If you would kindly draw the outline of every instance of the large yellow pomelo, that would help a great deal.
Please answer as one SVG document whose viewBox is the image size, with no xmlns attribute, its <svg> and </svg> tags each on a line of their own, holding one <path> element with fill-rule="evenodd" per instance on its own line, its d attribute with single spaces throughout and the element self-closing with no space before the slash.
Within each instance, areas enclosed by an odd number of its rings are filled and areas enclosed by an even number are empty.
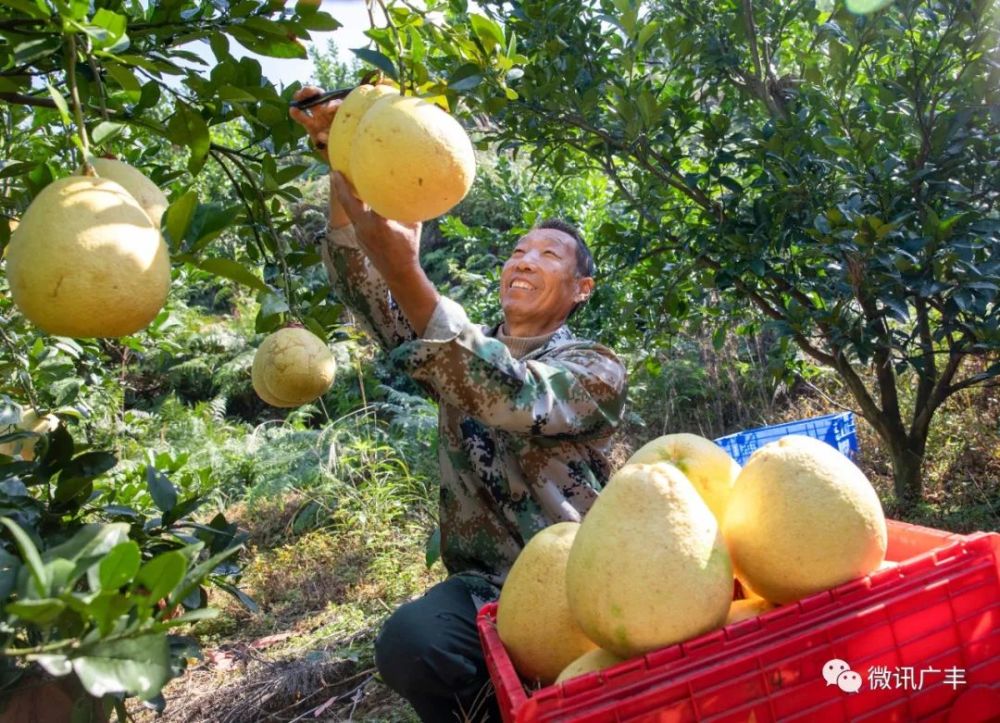
<svg viewBox="0 0 1000 723">
<path fill-rule="evenodd" d="M 623 658 L 601 648 L 595 648 L 579 657 L 566 666 L 556 679 L 554 683 L 560 683 L 566 680 L 591 672 L 599 671 L 617 664 L 623 662 Z"/>
<path fill-rule="evenodd" d="M 357 87 L 347 96 L 339 107 L 330 128 L 328 140 L 328 154 L 331 167 L 343 174 L 353 183 L 353 177 L 350 171 L 350 158 L 357 128 L 363 116 L 377 100 L 387 95 L 399 95 L 399 91 L 392 86 L 383 84 L 373 85 L 364 84 Z"/>
<path fill-rule="evenodd" d="M 23 414 L 15 429 L 11 429 L 7 431 L 28 431 L 40 434 L 46 434 L 55 430 L 59 423 L 59 418 L 51 414 L 41 416 L 34 410 L 29 410 Z M 13 457 L 20 456 L 23 460 L 30 461 L 35 458 L 35 449 L 39 438 L 31 438 L 0 444 L 0 453 Z"/>
<path fill-rule="evenodd" d="M 885 555 L 887 543 L 886 521 L 878 496 L 865 475 L 840 451 L 821 441 L 809 437 L 792 435 L 766 445 L 753 454 L 737 479 L 722 527 L 740 583 L 760 596 L 782 605 L 877 570 Z"/>
<path fill-rule="evenodd" d="M 95 158 L 91 163 L 99 177 L 111 180 L 119 184 L 137 200 L 157 229 L 161 228 L 161 219 L 169 204 L 167 197 L 155 183 L 134 167 L 118 160 L 103 158 Z"/>
<path fill-rule="evenodd" d="M 444 214 L 462 200 L 471 186 L 475 175 L 475 159 L 472 143 L 462 126 L 448 113 L 436 105 L 416 97 L 392 95 L 378 99 L 366 112 L 358 125 L 350 158 L 350 170 L 357 193 L 373 210 L 384 217 L 407 223 L 427 220 Z"/>
<path fill-rule="evenodd" d="M 652 440 L 635 452 L 626 464 L 640 463 L 645 464 L 662 461 L 670 462 L 686 475 L 721 524 L 730 493 L 741 468 L 737 462 L 720 446 L 713 441 L 695 434 L 677 433 L 662 436 Z"/>
<path fill-rule="evenodd" d="M 733 590 L 733 569 L 716 519 L 682 471 L 667 462 L 625 465 L 614 475 L 585 518 L 573 544 L 567 566 L 567 590 L 571 611 L 586 635 L 603 648 L 625 658 L 688 639 L 723 625 L 729 609 Z"/>
<path fill-rule="evenodd" d="M 135 199 L 120 184 L 101 178 L 74 176 L 55 181 L 42 190 L 25 212 L 6 252 L 7 272 L 13 300 L 25 316 L 49 334 L 77 337 L 118 337 L 134 333 L 148 326 L 164 305 L 170 287 L 170 266 L 167 248 L 158 231 Z"/>
<path fill-rule="evenodd" d="M 565 571 L 570 549 L 580 524 L 572 522 L 563 522 L 549 526 L 533 536 L 518 556 L 507 577 L 498 600 L 497 619 L 498 633 L 518 672 L 525 678 L 547 684 L 551 683 L 567 665 L 584 653 L 596 647 L 582 632 L 570 613 L 566 594 Z"/>
<path fill-rule="evenodd" d="M 299 327 L 288 327 L 273 333 L 266 337 L 255 354 L 251 372 L 254 389 L 264 402 L 279 407 L 297 407 L 315 400 L 328 390 L 334 381 L 335 363 L 333 355 L 325 343 L 310 331 Z"/>
</svg>

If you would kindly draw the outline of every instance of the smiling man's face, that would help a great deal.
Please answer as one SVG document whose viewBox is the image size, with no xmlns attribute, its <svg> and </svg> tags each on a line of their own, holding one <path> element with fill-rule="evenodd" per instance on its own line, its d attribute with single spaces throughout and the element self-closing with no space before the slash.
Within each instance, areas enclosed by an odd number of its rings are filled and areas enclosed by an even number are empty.
<svg viewBox="0 0 1000 723">
<path fill-rule="evenodd" d="M 579 276 L 577 269 L 577 241 L 570 235 L 555 228 L 533 229 L 520 239 L 502 270 L 500 296 L 508 334 L 515 336 L 536 336 L 555 331 L 565 320 L 574 306 L 588 297 L 593 287 L 593 278 Z"/>
</svg>

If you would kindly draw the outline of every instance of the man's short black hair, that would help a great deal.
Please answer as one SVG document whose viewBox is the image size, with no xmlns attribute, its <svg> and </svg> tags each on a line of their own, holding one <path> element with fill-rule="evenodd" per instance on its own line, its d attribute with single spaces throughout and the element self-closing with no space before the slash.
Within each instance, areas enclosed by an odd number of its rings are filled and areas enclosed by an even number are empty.
<svg viewBox="0 0 1000 723">
<path fill-rule="evenodd" d="M 542 221 L 534 226 L 535 229 L 553 229 L 564 233 L 575 239 L 576 245 L 577 275 L 581 278 L 592 277 L 596 276 L 596 265 L 591 252 L 579 230 L 573 225 L 561 219 L 551 218 Z M 566 318 L 571 318 L 586 301 L 585 300 L 574 305 Z"/>
<path fill-rule="evenodd" d="M 590 250 L 579 230 L 571 224 L 561 219 L 551 218 L 542 221 L 534 226 L 535 229 L 553 229 L 564 233 L 574 238 L 577 244 L 577 274 L 582 278 L 596 276 L 596 265 Z"/>
</svg>

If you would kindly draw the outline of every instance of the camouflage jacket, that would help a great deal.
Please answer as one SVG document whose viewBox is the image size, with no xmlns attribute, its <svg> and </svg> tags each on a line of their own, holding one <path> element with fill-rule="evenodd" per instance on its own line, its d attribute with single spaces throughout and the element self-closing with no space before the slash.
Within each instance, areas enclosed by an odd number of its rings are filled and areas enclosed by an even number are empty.
<svg viewBox="0 0 1000 723">
<path fill-rule="evenodd" d="M 522 547 L 536 532 L 555 522 L 581 519 L 609 477 L 609 440 L 620 420 L 626 392 L 625 367 L 610 349 L 591 341 L 576 339 L 566 326 L 560 327 L 544 345 L 515 360 L 504 343 L 494 338 L 496 331 L 472 324 L 459 304 L 442 297 L 423 336 L 418 337 L 390 295 L 383 280 L 357 248 L 352 226 L 330 231 L 320 249 L 332 283 L 342 301 L 354 312 L 359 323 L 388 351 L 392 366 L 414 378 L 439 404 L 440 518 L 442 559 L 449 573 L 478 576 L 499 587 Z"/>
</svg>

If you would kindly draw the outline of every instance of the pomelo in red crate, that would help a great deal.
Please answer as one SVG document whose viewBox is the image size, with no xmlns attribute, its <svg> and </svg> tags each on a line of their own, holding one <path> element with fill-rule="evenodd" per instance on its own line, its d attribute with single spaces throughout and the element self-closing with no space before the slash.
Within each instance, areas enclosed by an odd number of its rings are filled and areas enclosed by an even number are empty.
<svg viewBox="0 0 1000 723">
<path fill-rule="evenodd" d="M 595 648 L 582 655 L 571 663 L 560 673 L 554 682 L 558 683 L 587 673 L 599 671 L 617 664 L 623 662 L 622 658 L 608 651 L 599 648 Z"/>
<path fill-rule="evenodd" d="M 571 611 L 584 633 L 602 648 L 625 658 L 687 639 L 721 626 L 726 620 L 733 594 L 733 569 L 716 518 L 685 475 L 668 462 L 649 464 L 626 464 L 611 479 L 582 522 L 571 549 L 566 570 L 566 587 Z"/>
<path fill-rule="evenodd" d="M 540 531 L 530 540 L 518 556 L 507 577 L 498 601 L 497 624 L 498 632 L 517 670 L 525 679 L 546 684 L 552 683 L 564 668 L 585 653 L 596 648 L 595 644 L 585 636 L 570 613 L 566 591 L 566 564 L 572 544 L 580 525 L 574 522 L 560 522 Z"/>
<path fill-rule="evenodd" d="M 844 454 L 825 443 L 807 436 L 790 435 L 756 450 L 737 478 L 722 526 L 739 582 L 761 597 L 783 605 L 865 575 L 877 569 L 885 557 L 887 542 L 886 522 L 878 496 L 868 479 Z"/>
<path fill-rule="evenodd" d="M 626 464 L 646 464 L 664 461 L 669 462 L 684 473 L 721 524 L 735 482 L 741 470 L 740 466 L 720 445 L 709 439 L 690 433 L 676 433 L 661 436 L 652 440 L 639 449 L 627 460 Z"/>
</svg>

